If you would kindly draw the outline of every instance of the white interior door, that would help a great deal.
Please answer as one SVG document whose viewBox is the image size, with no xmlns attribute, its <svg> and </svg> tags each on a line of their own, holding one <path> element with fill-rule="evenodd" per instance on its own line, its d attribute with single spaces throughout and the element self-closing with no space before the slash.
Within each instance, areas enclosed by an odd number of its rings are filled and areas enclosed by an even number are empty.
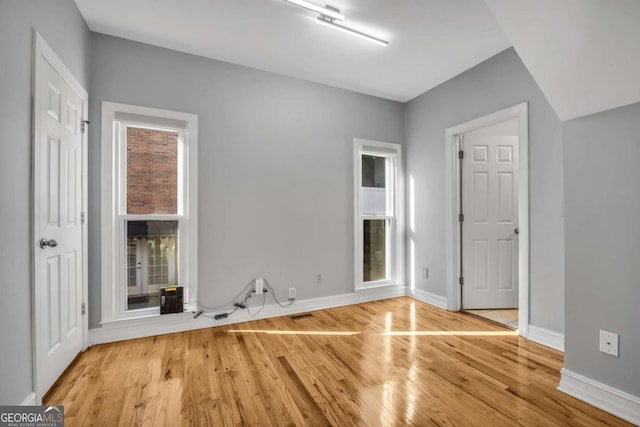
<svg viewBox="0 0 640 427">
<path fill-rule="evenodd" d="M 497 136 L 481 130 L 465 134 L 461 142 L 464 155 L 461 161 L 462 223 L 462 275 L 464 283 L 462 287 L 462 307 L 466 309 L 499 308 L 518 308 L 518 302 L 518 183 L 519 145 L 517 136 Z"/>
<path fill-rule="evenodd" d="M 83 287 L 83 262 L 82 197 L 83 143 L 81 131 L 81 123 L 84 109 L 83 100 L 37 49 L 36 53 L 35 96 L 34 111 L 36 128 L 34 177 L 35 181 L 34 201 L 35 287 L 34 297 L 36 353 L 36 393 L 39 400 L 82 349 L 84 324 L 82 317 Z"/>
</svg>

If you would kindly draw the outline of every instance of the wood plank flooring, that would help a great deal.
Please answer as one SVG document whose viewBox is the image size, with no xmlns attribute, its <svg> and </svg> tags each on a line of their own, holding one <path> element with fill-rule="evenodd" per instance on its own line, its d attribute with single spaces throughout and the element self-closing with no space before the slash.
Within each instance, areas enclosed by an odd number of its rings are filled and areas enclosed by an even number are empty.
<svg viewBox="0 0 640 427">
<path fill-rule="evenodd" d="M 321 311 L 296 319 L 285 317 L 95 346 L 83 353 L 46 396 L 46 405 L 64 404 L 66 426 L 233 426 L 237 425 L 312 426 L 399 426 L 410 425 L 509 426 L 514 425 L 579 426 L 628 425 L 621 420 L 555 390 L 563 362 L 563 354 L 518 337 L 515 332 L 471 316 L 447 312 L 405 297 Z"/>
</svg>

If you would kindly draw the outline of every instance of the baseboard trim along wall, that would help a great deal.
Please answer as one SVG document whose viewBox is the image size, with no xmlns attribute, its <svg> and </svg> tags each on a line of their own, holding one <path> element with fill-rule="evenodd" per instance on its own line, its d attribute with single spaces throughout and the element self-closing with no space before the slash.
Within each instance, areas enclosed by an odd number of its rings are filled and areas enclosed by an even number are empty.
<svg viewBox="0 0 640 427">
<path fill-rule="evenodd" d="M 563 368 L 561 371 L 561 380 L 557 389 L 569 395 L 585 402 L 593 406 L 608 412 L 618 417 L 635 425 L 640 425 L 640 397 L 635 396 Z"/>
<path fill-rule="evenodd" d="M 36 396 L 35 392 L 31 392 L 23 401 L 21 404 L 21 406 L 34 406 L 37 404 L 36 400 Z"/>
<path fill-rule="evenodd" d="M 232 324 L 248 321 L 295 314 L 403 296 L 407 296 L 442 309 L 447 310 L 447 298 L 417 289 L 411 289 L 402 285 L 394 285 L 360 290 L 353 293 L 299 300 L 289 307 L 283 308 L 274 303 L 266 305 L 260 312 L 253 316 L 245 310 L 237 312 L 225 319 L 215 320 L 202 316 L 194 319 L 193 313 L 189 312 L 126 320 L 104 324 L 101 328 L 89 329 L 89 345 L 99 344 L 153 336 Z M 556 350 L 564 352 L 564 335 L 560 333 L 535 326 L 530 324 L 527 339 Z M 205 313 L 212 316 L 218 312 Z"/>
<path fill-rule="evenodd" d="M 527 339 L 559 351 L 564 352 L 564 334 L 553 331 L 532 325 L 528 325 L 528 333 L 526 337 Z"/>
<path fill-rule="evenodd" d="M 125 320 L 106 324 L 99 328 L 89 329 L 89 345 L 99 344 L 153 336 L 232 324 L 249 321 L 295 314 L 392 298 L 406 295 L 406 288 L 403 284 L 359 290 L 353 293 L 299 300 L 289 307 L 283 308 L 274 303 L 266 305 L 261 311 L 254 316 L 249 315 L 246 310 L 239 311 L 228 317 L 217 321 L 203 316 L 194 319 L 194 314 L 189 312 L 174 314 L 160 315 L 148 318 Z M 258 311 L 256 306 L 252 311 Z M 211 315 L 219 312 L 206 314 Z"/>
<path fill-rule="evenodd" d="M 255 320 L 301 313 L 380 300 L 402 296 L 407 296 L 442 309 L 447 310 L 447 298 L 417 289 L 411 289 L 402 285 L 393 285 L 359 290 L 352 293 L 299 300 L 289 307 L 283 308 L 274 303 L 266 305 L 260 312 L 253 316 L 245 310 L 237 312 L 225 319 L 215 320 L 202 316 L 195 319 L 193 313 L 187 312 L 176 314 L 160 315 L 146 318 L 126 320 L 108 323 L 99 328 L 89 329 L 89 345 L 99 344 L 199 329 L 220 326 Z M 560 333 L 529 324 L 529 331 L 527 339 L 559 351 L 564 351 L 564 335 Z M 212 316 L 218 312 L 205 313 Z"/>
<path fill-rule="evenodd" d="M 406 295 L 417 300 L 437 307 L 442 309 L 447 310 L 447 298 L 424 291 L 417 289 L 406 288 Z"/>
</svg>

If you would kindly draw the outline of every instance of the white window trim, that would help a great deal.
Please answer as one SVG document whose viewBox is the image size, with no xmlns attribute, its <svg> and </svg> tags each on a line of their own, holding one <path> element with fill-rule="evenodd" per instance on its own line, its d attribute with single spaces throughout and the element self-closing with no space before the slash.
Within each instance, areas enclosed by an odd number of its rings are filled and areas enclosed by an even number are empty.
<svg viewBox="0 0 640 427">
<path fill-rule="evenodd" d="M 124 276 L 123 270 L 126 260 L 121 257 L 118 248 L 123 242 L 123 231 L 118 221 L 120 214 L 118 197 L 121 193 L 116 186 L 121 181 L 118 175 L 122 167 L 121 155 L 116 139 L 119 135 L 116 126 L 116 112 L 170 121 L 180 121 L 184 123 L 184 130 L 180 132 L 183 138 L 184 172 L 184 181 L 179 183 L 179 189 L 184 195 L 184 204 L 178 209 L 182 211 L 181 225 L 183 232 L 187 237 L 187 242 L 182 246 L 179 254 L 182 272 L 180 285 L 184 286 L 185 300 L 189 303 L 184 309 L 194 308 L 197 298 L 197 143 L 198 116 L 194 114 L 108 102 L 102 102 L 102 133 L 101 154 L 102 158 L 101 191 L 102 208 L 101 247 L 101 285 L 102 291 L 101 324 L 130 319 L 161 316 L 158 308 L 124 311 L 125 297 L 118 275 Z M 166 219 L 164 215 L 135 216 L 141 219 Z"/>
<path fill-rule="evenodd" d="M 359 290 L 392 285 L 405 285 L 404 270 L 404 249 L 405 241 L 404 208 L 404 180 L 402 154 L 402 149 L 400 144 L 370 140 L 355 138 L 353 148 L 354 194 L 354 262 L 355 266 L 354 275 L 355 290 Z M 395 159 L 394 175 L 392 179 L 395 184 L 392 201 L 395 208 L 395 222 L 391 245 L 393 249 L 391 264 L 391 280 L 363 282 L 363 233 L 361 195 L 362 173 L 362 154 L 383 155 L 393 155 Z M 379 216 L 383 218 L 387 216 Z"/>
</svg>

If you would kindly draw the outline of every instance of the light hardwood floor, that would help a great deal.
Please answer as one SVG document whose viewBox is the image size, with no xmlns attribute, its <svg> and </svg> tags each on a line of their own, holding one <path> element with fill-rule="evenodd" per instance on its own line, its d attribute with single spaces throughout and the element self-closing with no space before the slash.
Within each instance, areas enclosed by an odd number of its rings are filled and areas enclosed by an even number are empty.
<svg viewBox="0 0 640 427">
<path fill-rule="evenodd" d="M 405 297 L 315 312 L 311 316 L 295 319 L 284 317 L 182 333 L 94 346 L 80 356 L 45 398 L 46 404 L 64 404 L 66 426 L 96 426 L 137 425 L 160 426 L 305 425 L 362 426 L 445 425 L 477 426 L 544 425 L 628 425 L 619 419 L 555 390 L 563 362 L 563 354 L 518 337 L 513 331 L 473 317 L 441 310 Z"/>
</svg>

